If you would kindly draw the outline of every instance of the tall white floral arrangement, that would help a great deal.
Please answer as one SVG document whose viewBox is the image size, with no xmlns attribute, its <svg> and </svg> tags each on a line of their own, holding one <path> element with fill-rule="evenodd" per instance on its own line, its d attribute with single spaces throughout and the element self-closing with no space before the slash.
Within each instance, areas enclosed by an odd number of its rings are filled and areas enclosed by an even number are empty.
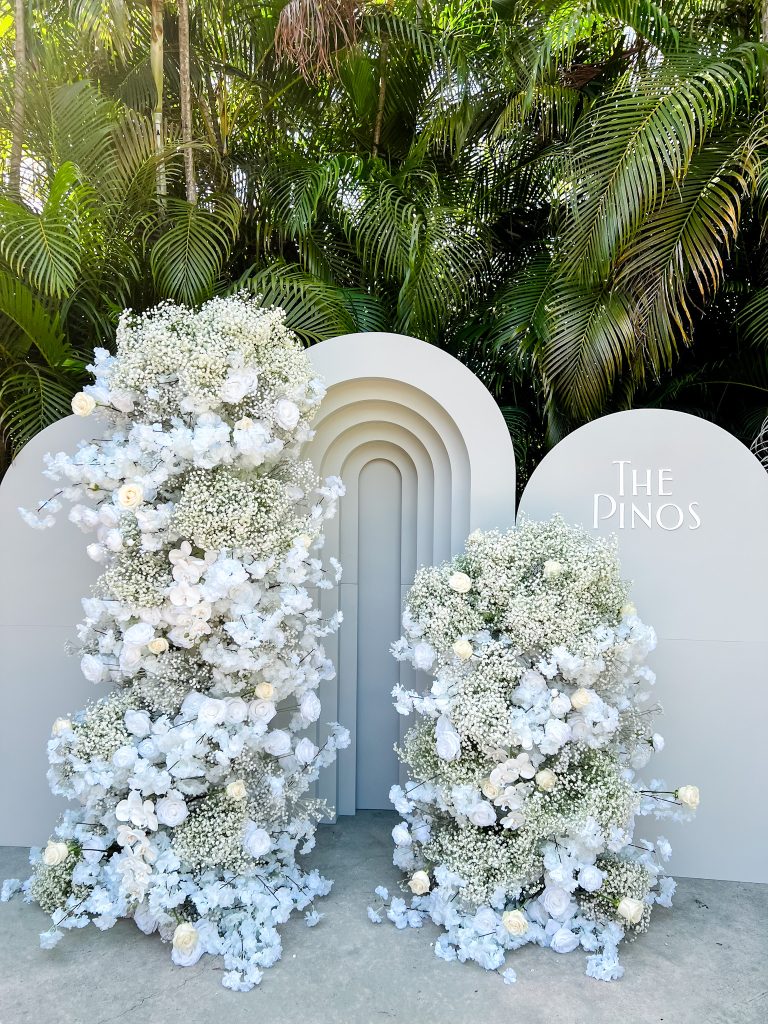
<svg viewBox="0 0 768 1024">
<path fill-rule="evenodd" d="M 651 723 L 657 708 L 649 699 L 654 675 L 644 662 L 657 641 L 652 629 L 640 621 L 622 580 L 614 541 L 598 540 L 556 518 L 546 523 L 527 521 L 509 533 L 473 533 L 461 555 L 441 567 L 420 569 L 409 593 L 403 619 L 405 634 L 394 647 L 395 656 L 435 676 L 427 693 L 394 689 L 397 711 L 417 717 L 399 752 L 412 777 L 403 788 L 394 785 L 390 795 L 403 820 L 394 829 L 394 863 L 409 874 L 410 902 L 379 887 L 380 904 L 369 908 L 369 917 L 378 924 L 384 912 L 399 927 L 418 927 L 428 918 L 444 928 L 434 948 L 443 959 L 473 960 L 514 982 L 514 969 L 504 969 L 506 953 L 531 941 L 564 954 L 580 946 L 589 953 L 587 974 L 606 981 L 622 976 L 617 951 L 620 940 L 647 929 L 653 904 L 670 905 L 674 884 L 661 867 L 672 851 L 663 836 L 654 843 L 632 838 L 637 814 L 687 818 L 699 802 L 694 785 L 667 791 L 659 779 L 644 785 L 638 774 L 664 742 Z"/>
<path fill-rule="evenodd" d="M 71 503 L 70 520 L 96 536 L 87 553 L 104 567 L 78 630 L 82 672 L 109 691 L 73 717 L 56 720 L 48 747 L 51 788 L 79 805 L 64 813 L 45 849 L 32 852 L 33 872 L 23 892 L 52 915 L 53 926 L 40 939 L 49 948 L 69 929 L 92 923 L 104 930 L 122 916 L 172 942 L 172 959 L 179 966 L 193 965 L 204 952 L 224 956 L 224 986 L 247 991 L 281 955 L 278 928 L 295 909 L 305 910 L 308 926 L 320 920 L 314 899 L 328 892 L 331 882 L 298 866 L 295 855 L 309 851 L 325 805 L 308 793 L 319 772 L 349 740 L 347 730 L 331 723 L 318 745 L 305 734 L 321 714 L 317 685 L 335 675 L 321 639 L 338 627 L 340 616 L 323 622 L 312 595 L 340 578 L 340 567 L 332 558 L 330 572 L 321 562 L 322 528 L 344 490 L 338 478 L 320 482 L 299 453 L 324 390 L 281 313 L 242 296 L 209 301 L 198 311 L 166 303 L 142 315 L 122 314 L 115 355 L 97 348 L 92 368 L 96 381 L 73 399 L 74 413 L 100 417 L 99 439 L 48 459 L 48 475 L 61 483 L 56 496 L 25 517 L 34 525 L 49 526 L 63 499 Z M 6 899 L 21 884 L 14 880 L 4 886 Z"/>
</svg>

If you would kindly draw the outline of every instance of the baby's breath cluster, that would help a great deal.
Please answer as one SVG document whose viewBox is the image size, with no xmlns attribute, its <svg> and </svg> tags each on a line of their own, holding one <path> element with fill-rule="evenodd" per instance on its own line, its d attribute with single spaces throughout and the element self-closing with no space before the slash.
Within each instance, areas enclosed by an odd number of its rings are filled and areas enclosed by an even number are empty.
<svg viewBox="0 0 768 1024">
<path fill-rule="evenodd" d="M 185 821 L 174 830 L 171 848 L 181 861 L 198 871 L 208 868 L 224 870 L 241 874 L 253 867 L 253 858 L 246 852 L 243 843 L 248 806 L 244 800 L 234 800 L 226 796 L 226 792 L 217 791 L 197 801 Z"/>
<path fill-rule="evenodd" d="M 434 676 L 429 691 L 394 689 L 397 711 L 418 716 L 398 753 L 412 776 L 404 787 L 394 786 L 390 797 L 404 820 L 393 829 L 395 864 L 408 872 L 412 905 L 379 889 L 388 916 L 398 927 L 419 926 L 425 914 L 445 929 L 435 949 L 444 959 L 473 959 L 488 969 L 499 970 L 508 951 L 530 941 L 562 953 L 582 946 L 590 954 L 586 973 L 606 981 L 622 975 L 616 951 L 623 936 L 646 929 L 654 902 L 669 906 L 674 885 L 661 868 L 672 852 L 663 836 L 653 843 L 632 839 L 637 814 L 685 818 L 699 802 L 694 785 L 667 792 L 657 779 L 645 787 L 637 775 L 664 741 L 653 729 L 648 689 L 655 679 L 645 661 L 655 645 L 654 631 L 639 620 L 622 579 L 614 540 L 596 539 L 556 517 L 548 522 L 523 521 L 515 531 L 471 534 L 464 552 L 445 565 L 420 570 L 408 595 L 403 620 L 405 635 L 392 647 L 395 656 Z M 381 920 L 381 908 L 369 907 L 371 920 Z"/>
<path fill-rule="evenodd" d="M 331 723 L 317 744 L 313 738 L 321 712 L 317 686 L 335 674 L 321 641 L 338 627 L 340 616 L 322 619 L 315 594 L 339 581 L 340 565 L 322 563 L 323 523 L 334 514 L 343 486 L 336 477 L 322 482 L 299 454 L 324 391 L 280 310 L 264 309 L 252 298 L 239 296 L 209 301 L 199 311 L 166 303 L 142 315 L 122 314 L 115 355 L 98 348 L 92 369 L 96 380 L 72 401 L 75 414 L 100 416 L 98 440 L 81 444 L 75 454 L 48 456 L 48 476 L 58 481 L 56 498 L 24 517 L 34 526 L 48 526 L 62 499 L 71 502 L 70 520 L 95 537 L 87 553 L 104 567 L 78 628 L 82 672 L 109 691 L 79 714 L 56 720 L 48 747 L 52 790 L 79 805 L 63 815 L 44 851 L 33 851 L 33 876 L 22 888 L 52 915 L 53 927 L 40 938 L 46 948 L 55 944 L 66 929 L 92 923 L 104 930 L 122 916 L 172 942 L 173 962 L 189 967 L 205 952 L 224 956 L 224 986 L 247 991 L 280 955 L 279 926 L 294 909 L 307 909 L 307 925 L 320 920 L 312 902 L 331 887 L 317 872 L 303 872 L 295 856 L 312 848 L 316 824 L 329 809 L 308 795 L 311 786 L 348 740 L 346 729 Z M 12 880 L 3 890 L 6 897 L 22 884 Z"/>
<path fill-rule="evenodd" d="M 212 471 L 199 470 L 190 474 L 178 501 L 172 520 L 172 528 L 180 535 L 188 538 L 200 549 L 236 548 L 250 551 L 256 558 L 267 558 L 275 552 L 283 552 L 289 548 L 294 537 L 312 527 L 309 521 L 309 502 L 304 506 L 298 502 L 297 492 L 301 491 L 302 498 L 308 493 L 291 479 L 283 480 L 270 476 L 258 477 L 247 471 L 233 471 L 225 466 Z"/>
</svg>

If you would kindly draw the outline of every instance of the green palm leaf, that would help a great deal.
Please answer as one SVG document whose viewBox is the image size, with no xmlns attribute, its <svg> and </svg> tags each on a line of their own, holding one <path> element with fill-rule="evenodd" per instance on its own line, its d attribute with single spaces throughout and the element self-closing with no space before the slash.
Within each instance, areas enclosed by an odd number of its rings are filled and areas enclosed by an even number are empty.
<svg viewBox="0 0 768 1024">
<path fill-rule="evenodd" d="M 265 267 L 249 269 L 234 286 L 232 290 L 246 288 L 258 295 L 263 305 L 280 307 L 285 311 L 287 324 L 306 345 L 328 338 L 358 330 L 358 324 L 354 314 L 355 303 L 345 291 L 321 281 L 297 267 L 280 262 L 275 262 Z M 354 297 L 358 303 L 362 303 L 362 297 L 357 292 Z M 375 309 L 375 303 L 371 299 L 370 308 Z"/>
<path fill-rule="evenodd" d="M 645 220 L 618 262 L 616 282 L 619 287 L 635 295 L 638 306 L 636 321 L 643 334 L 647 356 L 656 371 L 670 368 L 675 351 L 676 339 L 689 342 L 695 304 L 700 307 L 721 284 L 728 252 L 739 230 L 743 197 L 749 193 L 753 177 L 754 163 L 741 140 L 734 145 L 723 142 L 709 145 L 695 155 L 680 189 L 668 192 L 664 202 Z"/>
<path fill-rule="evenodd" d="M 762 287 L 755 290 L 749 300 L 742 309 L 739 319 L 744 335 L 747 341 L 764 352 L 768 353 L 768 287 Z"/>
<path fill-rule="evenodd" d="M 79 376 L 75 373 L 69 374 L 47 367 L 24 362 L 10 365 L 4 369 L 0 389 L 0 432 L 16 453 L 34 435 L 52 423 L 69 414 L 71 398 L 79 383 Z"/>
<path fill-rule="evenodd" d="M 79 224 L 83 192 L 78 188 L 79 172 L 71 163 L 64 163 L 51 179 L 48 198 L 42 210 L 37 213 L 7 198 L 0 198 L 0 253 L 14 271 L 38 290 L 54 298 L 60 298 L 74 290 L 78 282 L 81 253 Z"/>
<path fill-rule="evenodd" d="M 192 305 L 199 303 L 210 296 L 236 238 L 241 215 L 240 205 L 230 196 L 220 195 L 212 197 L 205 205 L 197 206 L 178 199 L 167 199 L 163 205 L 164 216 L 160 221 L 155 214 L 146 219 L 144 236 L 150 252 L 150 267 L 156 287 L 161 295 Z"/>
<path fill-rule="evenodd" d="M 5 320 L 7 330 L 4 334 L 4 343 L 10 357 L 24 356 L 31 347 L 35 347 L 49 367 L 61 367 L 68 360 L 73 358 L 73 354 L 66 340 L 58 313 L 52 313 L 43 305 L 29 288 L 5 271 L 0 270 L 0 317 Z M 8 342 L 12 337 L 14 343 L 9 347 Z"/>
<path fill-rule="evenodd" d="M 617 290 L 587 290 L 574 283 L 560 280 L 553 285 L 552 296 L 547 308 L 546 334 L 540 357 L 541 370 L 555 397 L 564 411 L 575 420 L 583 421 L 600 414 L 625 362 L 635 347 L 632 300 L 628 295 Z"/>
<path fill-rule="evenodd" d="M 597 102 L 574 135 L 566 171 L 570 189 L 563 225 L 564 268 L 573 276 L 586 280 L 607 280 L 612 261 L 644 218 L 686 174 L 694 154 L 715 128 L 725 123 L 749 102 L 766 50 L 758 44 L 745 43 L 724 55 L 709 59 L 690 52 L 668 60 L 659 72 L 645 77 L 638 86 L 631 79 Z"/>
</svg>

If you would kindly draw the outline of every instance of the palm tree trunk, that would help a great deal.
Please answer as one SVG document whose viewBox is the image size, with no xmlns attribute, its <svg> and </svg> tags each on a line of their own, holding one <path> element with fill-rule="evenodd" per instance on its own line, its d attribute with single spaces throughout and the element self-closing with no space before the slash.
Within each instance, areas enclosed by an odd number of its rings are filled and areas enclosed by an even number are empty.
<svg viewBox="0 0 768 1024">
<path fill-rule="evenodd" d="M 163 26 L 164 0 L 151 0 L 151 25 L 150 64 L 156 92 L 155 105 L 153 112 L 153 120 L 156 152 L 160 158 L 157 169 L 157 195 L 164 196 L 167 192 L 165 166 L 162 156 L 165 144 L 163 120 L 164 62 L 164 33 Z"/>
<path fill-rule="evenodd" d="M 15 0 L 14 16 L 15 28 L 14 54 L 15 60 L 14 83 L 14 98 L 11 147 L 9 165 L 9 187 L 12 194 L 19 195 L 21 186 L 21 170 L 25 107 L 25 83 L 27 68 L 25 21 L 25 0 Z"/>
<path fill-rule="evenodd" d="M 182 141 L 184 148 L 184 162 L 186 194 L 189 203 L 194 204 L 197 200 L 197 193 L 192 145 L 192 116 L 189 23 L 189 7 L 188 0 L 178 0 L 178 16 L 180 84 L 180 98 Z"/>
<path fill-rule="evenodd" d="M 381 45 L 379 61 L 379 71 L 380 77 L 379 88 L 372 144 L 372 153 L 373 157 L 377 157 L 380 141 L 383 121 L 384 109 L 386 94 L 386 70 L 389 40 L 384 38 Z"/>
</svg>

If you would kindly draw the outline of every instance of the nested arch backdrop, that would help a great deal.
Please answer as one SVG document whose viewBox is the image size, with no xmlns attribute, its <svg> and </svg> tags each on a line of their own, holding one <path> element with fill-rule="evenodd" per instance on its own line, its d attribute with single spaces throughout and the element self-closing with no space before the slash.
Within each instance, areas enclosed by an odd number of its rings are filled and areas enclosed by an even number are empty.
<svg viewBox="0 0 768 1024">
<path fill-rule="evenodd" d="M 326 552 L 339 558 L 345 570 L 341 585 L 326 597 L 329 607 L 338 602 L 346 620 L 331 645 L 339 673 L 321 694 L 326 718 L 336 717 L 351 729 L 352 743 L 321 782 L 320 794 L 335 804 L 340 814 L 353 814 L 356 809 L 389 807 L 388 789 L 400 776 L 393 745 L 401 738 L 403 720 L 393 710 L 390 693 L 394 683 L 415 684 L 410 666 L 397 664 L 388 651 L 400 631 L 400 614 L 404 596 L 418 566 L 444 560 L 461 548 L 468 532 L 475 528 L 508 527 L 514 524 L 515 488 L 514 454 L 506 425 L 495 401 L 478 379 L 453 357 L 421 341 L 395 334 L 355 334 L 323 342 L 309 353 L 328 390 L 308 452 L 321 475 L 339 474 L 348 488 L 337 519 L 327 531 Z"/>
</svg>

